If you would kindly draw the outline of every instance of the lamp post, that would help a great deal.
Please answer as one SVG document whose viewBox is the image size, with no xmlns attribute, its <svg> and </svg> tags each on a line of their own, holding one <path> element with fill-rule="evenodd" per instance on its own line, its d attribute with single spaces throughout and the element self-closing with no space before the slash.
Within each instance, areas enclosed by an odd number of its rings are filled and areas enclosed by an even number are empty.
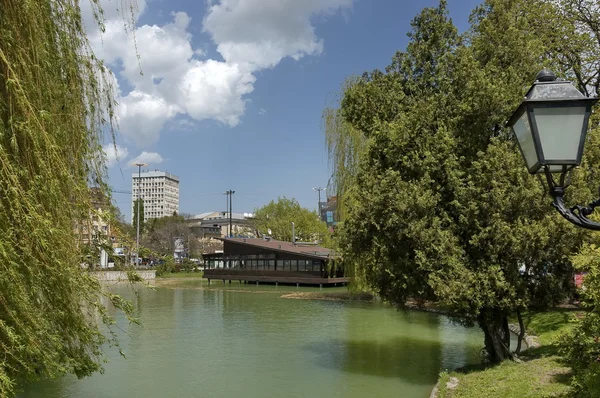
<svg viewBox="0 0 600 398">
<path fill-rule="evenodd" d="M 326 188 L 318 187 L 314 187 L 313 190 L 318 192 L 318 208 L 317 206 L 318 214 L 318 218 L 321 219 L 321 191 L 324 191 L 325 189 Z"/>
<path fill-rule="evenodd" d="M 229 237 L 233 237 L 232 230 L 232 195 L 236 192 L 232 190 L 229 190 L 225 192 L 224 195 L 228 195 L 229 203 Z"/>
<path fill-rule="evenodd" d="M 569 174 L 572 169 L 580 165 L 585 142 L 591 109 L 598 99 L 586 97 L 574 87 L 571 82 L 560 80 L 549 70 L 545 69 L 538 73 L 536 80 L 517 109 L 507 123 L 514 133 L 528 170 L 530 174 L 544 173 L 549 187 L 549 192 L 553 199 L 553 205 L 562 216 L 572 223 L 587 229 L 600 230 L 600 224 L 587 218 L 600 204 L 600 198 L 585 206 L 575 206 L 569 209 L 564 202 L 564 192 L 569 184 Z"/>
<path fill-rule="evenodd" d="M 136 232 L 136 268 L 139 264 L 139 245 L 140 223 L 140 215 L 141 189 L 141 168 L 148 165 L 144 163 L 134 163 L 133 165 L 138 167 L 138 195 L 137 200 L 138 204 L 136 214 L 137 212 L 136 219 L 137 217 Z"/>
</svg>

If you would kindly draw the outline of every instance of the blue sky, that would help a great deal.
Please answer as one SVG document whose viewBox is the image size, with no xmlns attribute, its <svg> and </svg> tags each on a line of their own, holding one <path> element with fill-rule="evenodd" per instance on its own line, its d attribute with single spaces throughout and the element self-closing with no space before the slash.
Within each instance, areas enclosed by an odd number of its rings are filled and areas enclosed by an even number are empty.
<svg viewBox="0 0 600 398">
<path fill-rule="evenodd" d="M 311 187 L 326 186 L 329 176 L 327 155 L 321 123 L 321 112 L 335 97 L 345 77 L 387 66 L 396 50 L 405 50 L 411 20 L 423 7 L 436 5 L 438 1 L 370 0 L 211 0 L 206 1 L 162 0 L 138 0 L 135 37 L 140 59 L 138 64 L 131 34 L 124 31 L 122 17 L 114 8 L 114 0 L 105 3 L 108 30 L 101 36 L 92 27 L 88 30 L 94 50 L 106 60 L 116 76 L 121 106 L 117 161 L 110 143 L 106 146 L 109 162 L 109 182 L 115 190 L 131 190 L 132 162 L 141 155 L 151 169 L 164 170 L 180 176 L 180 212 L 195 213 L 225 210 L 225 190 L 234 189 L 233 206 L 234 212 L 249 212 L 280 196 L 295 198 L 305 207 L 316 209 L 317 195 Z M 467 28 L 470 11 L 480 2 L 473 0 L 448 0 L 453 23 L 462 31 Z M 113 194 L 127 221 L 131 212 L 131 196 L 124 194 Z"/>
</svg>

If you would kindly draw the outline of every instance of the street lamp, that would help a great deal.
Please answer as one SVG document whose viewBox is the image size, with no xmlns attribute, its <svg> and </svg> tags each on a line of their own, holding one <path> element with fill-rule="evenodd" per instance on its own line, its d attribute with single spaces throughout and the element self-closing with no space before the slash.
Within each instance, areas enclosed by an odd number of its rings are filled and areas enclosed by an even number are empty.
<svg viewBox="0 0 600 398">
<path fill-rule="evenodd" d="M 583 228 L 600 230 L 600 224 L 587 218 L 600 203 L 600 199 L 585 206 L 566 207 L 563 198 L 565 189 L 568 185 L 568 173 L 575 167 L 580 165 L 592 107 L 599 99 L 586 97 L 573 86 L 571 82 L 560 80 L 549 70 L 545 69 L 538 73 L 536 80 L 517 109 L 508 122 L 515 136 L 528 170 L 530 174 L 544 173 L 548 182 L 550 194 L 553 198 L 553 205 L 561 215 L 571 222 Z M 554 173 L 560 173 L 558 184 L 554 178 Z"/>
<path fill-rule="evenodd" d="M 139 264 L 139 245 L 140 223 L 140 216 L 141 190 L 141 168 L 148 165 L 144 163 L 134 163 L 133 166 L 138 166 L 138 195 L 137 200 L 138 204 L 136 213 L 137 223 L 136 228 L 137 226 L 136 237 L 136 268 Z"/>
<path fill-rule="evenodd" d="M 318 212 L 318 218 L 321 219 L 321 191 L 324 191 L 325 189 L 326 188 L 318 187 L 312 187 L 313 191 L 317 191 L 318 193 L 318 208 L 317 206 Z"/>
</svg>

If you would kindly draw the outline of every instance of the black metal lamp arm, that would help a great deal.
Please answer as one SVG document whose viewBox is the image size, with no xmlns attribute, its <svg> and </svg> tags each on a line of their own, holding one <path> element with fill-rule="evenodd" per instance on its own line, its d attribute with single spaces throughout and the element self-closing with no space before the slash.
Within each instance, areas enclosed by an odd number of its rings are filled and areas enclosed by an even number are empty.
<svg viewBox="0 0 600 398">
<path fill-rule="evenodd" d="M 547 167 L 546 166 L 545 172 L 550 189 L 550 194 L 553 198 L 553 205 L 558 212 L 566 219 L 570 222 L 580 227 L 592 230 L 600 230 L 600 223 L 594 221 L 586 218 L 593 213 L 596 207 L 600 207 L 600 199 L 593 201 L 586 206 L 576 206 L 569 208 L 564 204 L 564 189 L 569 185 L 565 183 L 566 170 L 561 175 L 560 184 L 556 184 L 552 176 Z"/>
</svg>

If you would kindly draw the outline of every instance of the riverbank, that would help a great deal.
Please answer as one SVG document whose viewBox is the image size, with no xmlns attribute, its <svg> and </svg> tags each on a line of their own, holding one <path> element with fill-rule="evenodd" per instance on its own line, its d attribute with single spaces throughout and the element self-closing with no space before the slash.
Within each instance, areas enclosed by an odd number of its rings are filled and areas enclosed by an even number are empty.
<svg viewBox="0 0 600 398">
<path fill-rule="evenodd" d="M 340 292 L 294 292 L 292 293 L 283 294 L 280 298 L 290 299 L 309 300 L 341 301 L 351 301 L 355 300 L 364 301 L 370 301 L 374 300 L 374 296 L 369 293 L 362 293 Z"/>
<path fill-rule="evenodd" d="M 96 271 L 90 271 L 90 274 L 96 277 L 100 281 L 114 281 L 119 282 L 119 281 L 142 280 L 154 280 L 156 277 L 156 270 L 137 270 L 125 271 L 103 270 L 98 270 Z"/>
<path fill-rule="evenodd" d="M 164 279 L 170 279 L 191 278 L 202 278 L 203 276 L 203 271 L 197 271 L 193 272 L 178 272 L 166 273 L 159 275 L 157 275 L 157 278 Z"/>
<path fill-rule="evenodd" d="M 554 342 L 559 335 L 570 327 L 569 321 L 575 316 L 576 311 L 568 309 L 524 314 L 524 322 L 528 334 L 537 336 L 540 347 L 528 349 L 522 352 L 519 358 L 520 362 L 507 361 L 495 366 L 480 366 L 461 369 L 449 373 L 444 371 L 439 378 L 437 394 L 432 396 L 438 398 L 473 398 L 478 397 L 499 398 L 567 397 L 571 393 L 570 380 L 570 369 L 562 364 L 558 355 L 558 348 Z"/>
</svg>

